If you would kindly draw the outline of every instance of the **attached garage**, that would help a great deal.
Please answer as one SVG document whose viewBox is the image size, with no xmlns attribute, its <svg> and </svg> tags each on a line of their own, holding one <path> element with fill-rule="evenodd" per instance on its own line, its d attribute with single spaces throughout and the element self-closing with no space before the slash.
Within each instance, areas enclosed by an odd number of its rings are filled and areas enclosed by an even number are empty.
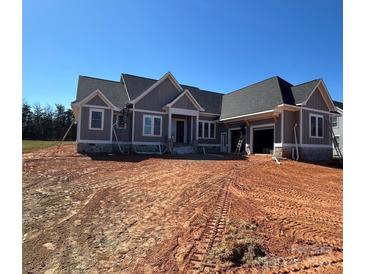
<svg viewBox="0 0 365 274">
<path fill-rule="evenodd" d="M 253 128 L 252 133 L 253 153 L 266 154 L 273 154 L 274 144 L 274 126 L 269 126 L 271 127 L 265 127 Z"/>
</svg>

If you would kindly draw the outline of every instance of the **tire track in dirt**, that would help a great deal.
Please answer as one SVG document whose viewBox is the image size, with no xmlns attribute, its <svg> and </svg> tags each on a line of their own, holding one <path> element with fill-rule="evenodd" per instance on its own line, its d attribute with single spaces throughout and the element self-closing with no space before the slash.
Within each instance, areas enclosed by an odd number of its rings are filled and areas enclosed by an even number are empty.
<svg viewBox="0 0 365 274">
<path fill-rule="evenodd" d="M 232 201 L 231 200 L 230 185 L 235 181 L 236 177 L 235 172 L 236 174 L 237 167 L 233 166 L 229 172 L 221 182 L 222 184 L 217 196 L 215 203 L 215 209 L 212 215 L 208 217 L 204 229 L 199 238 L 196 239 L 194 246 L 187 258 L 187 261 L 185 271 L 194 273 L 205 272 L 213 272 L 216 267 L 216 258 L 208 257 L 211 250 L 220 244 L 223 238 L 231 205 Z"/>
<path fill-rule="evenodd" d="M 212 217 L 209 218 L 205 229 L 202 234 L 200 239 L 196 242 L 191 256 L 188 262 L 188 270 L 191 270 L 195 272 L 212 271 L 215 267 L 215 261 L 207 262 L 207 256 L 210 250 L 218 243 L 222 240 L 225 227 L 230 204 L 229 196 L 228 192 L 229 184 L 228 182 L 224 182 L 219 192 L 216 203 L 216 209 Z"/>
</svg>

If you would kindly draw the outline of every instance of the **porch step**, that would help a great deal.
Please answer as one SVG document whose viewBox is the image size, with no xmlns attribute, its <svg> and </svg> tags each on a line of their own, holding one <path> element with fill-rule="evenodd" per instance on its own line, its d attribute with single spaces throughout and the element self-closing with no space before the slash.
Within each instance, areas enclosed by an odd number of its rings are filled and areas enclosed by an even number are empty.
<svg viewBox="0 0 365 274">
<path fill-rule="evenodd" d="M 194 151 L 193 146 L 187 145 L 185 146 L 178 146 L 173 148 L 174 155 L 175 154 L 189 154 L 194 153 Z"/>
</svg>

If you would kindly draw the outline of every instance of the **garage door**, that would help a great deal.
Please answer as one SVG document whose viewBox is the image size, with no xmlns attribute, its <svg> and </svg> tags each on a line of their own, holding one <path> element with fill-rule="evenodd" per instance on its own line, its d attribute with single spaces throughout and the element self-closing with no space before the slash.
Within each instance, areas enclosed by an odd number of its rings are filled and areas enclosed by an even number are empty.
<svg viewBox="0 0 365 274">
<path fill-rule="evenodd" d="M 261 128 L 259 129 L 254 129 L 253 132 L 253 153 L 272 154 L 273 154 L 274 138 L 274 129 L 272 128 Z"/>
</svg>

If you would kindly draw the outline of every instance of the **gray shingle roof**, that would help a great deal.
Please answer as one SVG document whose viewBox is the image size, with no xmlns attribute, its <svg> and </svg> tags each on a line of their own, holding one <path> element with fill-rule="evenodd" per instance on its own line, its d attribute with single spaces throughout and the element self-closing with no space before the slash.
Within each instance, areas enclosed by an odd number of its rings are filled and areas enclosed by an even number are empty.
<svg viewBox="0 0 365 274">
<path fill-rule="evenodd" d="M 291 88 L 295 101 L 296 104 L 299 104 L 305 101 L 309 96 L 317 84 L 319 83 L 320 79 L 317 79 L 304 83 L 291 87 Z"/>
<path fill-rule="evenodd" d="M 205 109 L 205 112 L 212 113 L 220 114 L 221 110 L 221 106 L 223 95 L 223 94 L 215 92 L 203 90 L 199 89 L 200 88 L 184 85 L 182 85 L 183 89 L 188 89 L 201 106 Z"/>
<path fill-rule="evenodd" d="M 184 89 L 188 89 L 201 106 L 207 111 L 205 112 L 221 114 L 221 119 L 244 115 L 273 109 L 276 106 L 284 103 L 294 105 L 302 102 L 306 100 L 320 80 L 318 79 L 294 86 L 288 82 L 277 76 L 275 76 L 227 94 L 218 93 L 199 89 L 199 88 L 187 85 L 181 85 Z M 125 86 L 127 87 L 130 99 L 133 100 L 159 80 L 127 74 L 122 74 L 121 82 L 107 80 L 84 76 L 80 76 L 78 84 L 76 101 L 80 101 L 90 94 L 93 90 L 99 89 L 116 107 L 123 108 L 129 99 Z"/>
<path fill-rule="evenodd" d="M 343 102 L 341 102 L 333 100 L 334 105 L 342 110 L 343 110 Z"/>
<path fill-rule="evenodd" d="M 221 103 L 223 94 L 215 92 L 208 91 L 202 90 L 196 87 L 185 85 L 181 85 L 184 90 L 188 89 L 201 106 L 205 109 L 206 112 L 219 114 L 221 109 Z M 124 80 L 131 100 L 135 99 L 137 97 L 156 82 L 159 80 L 148 78 L 127 74 L 122 74 Z"/>
<path fill-rule="evenodd" d="M 124 85 L 119 82 L 101 79 L 91 77 L 83 76 L 79 76 L 78 86 L 77 91 L 76 101 L 81 101 L 91 93 L 97 89 L 98 89 L 117 107 L 121 108 L 125 106 L 125 104 L 128 100 L 128 98 Z"/>
<path fill-rule="evenodd" d="M 272 110 L 276 106 L 283 103 L 292 104 L 293 100 L 290 90 L 291 84 L 287 82 L 279 77 L 275 76 L 254 84 L 224 95 L 223 97 L 221 119 L 229 118 L 237 116 L 245 115 L 257 112 Z"/>
<path fill-rule="evenodd" d="M 157 80 L 138 76 L 123 73 L 122 75 L 130 97 L 130 100 L 132 100 L 139 96 L 141 94 L 156 82 L 157 82 Z"/>
<path fill-rule="evenodd" d="M 229 118 L 259 112 L 271 110 L 277 105 L 284 104 L 295 105 L 304 102 L 309 96 L 317 84 L 319 83 L 320 79 L 313 80 L 299 85 L 294 86 L 280 77 L 276 76 L 270 78 L 227 94 L 223 96 L 221 119 Z"/>
</svg>

